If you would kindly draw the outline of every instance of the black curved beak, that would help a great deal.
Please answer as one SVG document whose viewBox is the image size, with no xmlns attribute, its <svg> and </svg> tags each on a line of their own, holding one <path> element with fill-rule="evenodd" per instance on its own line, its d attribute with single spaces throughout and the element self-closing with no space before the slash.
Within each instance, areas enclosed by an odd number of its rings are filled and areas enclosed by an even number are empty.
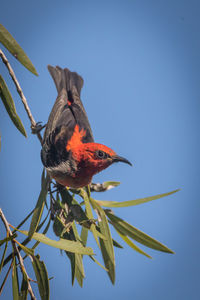
<svg viewBox="0 0 200 300">
<path fill-rule="evenodd" d="M 116 155 L 113 157 L 112 156 L 113 162 L 123 162 L 129 164 L 131 167 L 132 165 L 126 158 Z"/>
</svg>

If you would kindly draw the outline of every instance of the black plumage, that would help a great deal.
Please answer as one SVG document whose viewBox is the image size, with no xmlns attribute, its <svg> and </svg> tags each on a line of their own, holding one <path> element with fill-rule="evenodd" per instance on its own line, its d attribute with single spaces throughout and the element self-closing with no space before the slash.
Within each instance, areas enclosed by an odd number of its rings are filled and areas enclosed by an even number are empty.
<svg viewBox="0 0 200 300">
<path fill-rule="evenodd" d="M 86 133 L 82 141 L 84 143 L 94 142 L 92 131 L 84 108 L 82 103 L 80 99 L 80 95 L 81 89 L 83 85 L 83 81 L 82 77 L 75 72 L 71 72 L 68 68 L 63 69 L 57 66 L 57 67 L 48 66 L 48 69 L 55 83 L 58 92 L 58 96 L 53 107 L 49 117 L 48 123 L 47 123 L 43 139 L 41 154 L 41 158 L 43 163 L 46 168 L 50 167 L 54 167 L 65 161 L 69 160 L 70 153 L 66 149 L 67 144 L 71 137 L 74 131 L 76 124 L 79 126 L 80 130 L 84 129 Z"/>
</svg>

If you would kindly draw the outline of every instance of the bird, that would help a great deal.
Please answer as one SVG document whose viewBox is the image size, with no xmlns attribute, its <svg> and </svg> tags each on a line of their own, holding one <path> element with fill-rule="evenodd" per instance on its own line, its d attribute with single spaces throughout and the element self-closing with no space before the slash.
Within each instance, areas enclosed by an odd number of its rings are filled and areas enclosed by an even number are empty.
<svg viewBox="0 0 200 300">
<path fill-rule="evenodd" d="M 68 68 L 54 67 L 48 64 L 48 69 L 54 81 L 58 94 L 49 117 L 45 130 L 42 142 L 41 157 L 42 162 L 48 174 L 59 184 L 63 186 L 76 189 L 84 187 L 90 184 L 94 175 L 105 169 L 116 162 L 123 162 L 132 165 L 127 159 L 116 154 L 116 152 L 110 148 L 102 144 L 94 142 L 94 138 L 92 132 L 85 109 L 80 98 L 81 90 L 83 86 L 83 79 L 77 72 L 71 72 Z"/>
</svg>

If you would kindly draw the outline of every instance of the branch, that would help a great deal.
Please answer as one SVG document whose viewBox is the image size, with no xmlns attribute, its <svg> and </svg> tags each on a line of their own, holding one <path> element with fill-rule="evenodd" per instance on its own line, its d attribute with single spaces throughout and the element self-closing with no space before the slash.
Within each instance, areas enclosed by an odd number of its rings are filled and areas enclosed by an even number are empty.
<svg viewBox="0 0 200 300">
<path fill-rule="evenodd" d="M 25 273 L 28 279 L 27 284 L 28 282 L 28 291 L 30 295 L 32 300 L 36 300 L 36 298 L 34 294 L 31 286 L 29 281 L 29 277 L 26 271 L 23 260 L 22 256 L 21 256 L 18 248 L 15 242 L 15 241 L 12 240 L 13 247 L 16 254 L 18 258 L 20 266 L 23 275 L 23 273 Z M 0 209 L 0 216 L 10 237 L 14 236 L 13 235 L 11 231 L 8 223 L 5 217 L 1 208 Z"/>
<path fill-rule="evenodd" d="M 18 93 L 21 99 L 28 116 L 29 119 L 31 123 L 31 128 L 33 133 L 36 128 L 37 128 L 37 124 L 31 112 L 26 99 L 21 88 L 13 70 L 8 60 L 2 50 L 0 48 L 0 56 L 3 62 L 7 68 L 14 83 L 16 87 Z M 36 131 L 37 136 L 41 143 L 42 143 L 42 137 L 40 133 Z"/>
</svg>

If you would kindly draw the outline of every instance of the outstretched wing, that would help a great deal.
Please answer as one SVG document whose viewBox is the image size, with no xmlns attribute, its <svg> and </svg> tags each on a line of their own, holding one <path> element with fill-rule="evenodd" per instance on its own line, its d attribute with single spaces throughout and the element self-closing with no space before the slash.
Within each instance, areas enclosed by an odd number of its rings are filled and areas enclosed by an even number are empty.
<svg viewBox="0 0 200 300">
<path fill-rule="evenodd" d="M 83 80 L 81 76 L 74 72 L 72 72 L 66 68 L 62 69 L 58 66 L 56 67 L 48 66 L 48 69 L 55 83 L 58 92 L 58 96 L 49 117 L 49 119 L 45 130 L 42 147 L 41 156 L 42 161 L 45 167 L 51 167 L 56 166 L 63 161 L 68 160 L 70 154 L 67 149 L 67 145 L 71 138 L 74 132 L 77 128 L 84 133 L 82 140 L 83 143 L 89 143 L 94 141 L 91 128 L 84 108 L 82 103 L 80 99 L 80 95 L 81 89 L 83 85 Z"/>
</svg>

